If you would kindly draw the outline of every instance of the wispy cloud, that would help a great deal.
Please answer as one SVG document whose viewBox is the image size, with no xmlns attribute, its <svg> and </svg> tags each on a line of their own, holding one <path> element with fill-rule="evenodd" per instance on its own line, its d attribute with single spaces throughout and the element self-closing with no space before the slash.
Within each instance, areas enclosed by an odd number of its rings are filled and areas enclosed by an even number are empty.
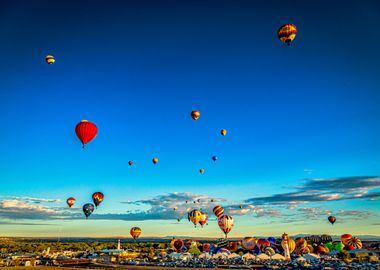
<svg viewBox="0 0 380 270">
<path fill-rule="evenodd" d="M 60 203 L 63 201 L 59 199 L 53 199 L 41 198 L 31 197 L 23 196 L 25 197 L 13 196 L 5 196 L 5 198 L 15 200 L 19 200 L 27 202 L 36 203 Z"/>
</svg>

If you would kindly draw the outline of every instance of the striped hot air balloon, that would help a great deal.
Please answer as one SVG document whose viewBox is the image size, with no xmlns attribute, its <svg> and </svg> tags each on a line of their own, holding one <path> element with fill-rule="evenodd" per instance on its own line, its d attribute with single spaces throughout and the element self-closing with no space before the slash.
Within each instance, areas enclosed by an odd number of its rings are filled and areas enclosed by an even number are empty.
<svg viewBox="0 0 380 270">
<path fill-rule="evenodd" d="M 78 138 L 82 143 L 83 147 L 84 148 L 87 143 L 88 143 L 96 137 L 98 130 L 96 125 L 86 120 L 82 120 L 81 122 L 76 125 L 75 131 Z"/>
<path fill-rule="evenodd" d="M 53 55 L 48 55 L 45 57 L 45 61 L 50 65 L 54 63 L 55 61 L 55 59 Z"/>
<path fill-rule="evenodd" d="M 347 242 L 347 241 L 353 237 L 351 234 L 344 234 L 342 235 L 341 236 L 341 241 L 344 245 L 348 245 Z"/>
<path fill-rule="evenodd" d="M 297 29 L 295 25 L 293 24 L 286 24 L 282 26 L 281 26 L 278 31 L 277 33 L 278 37 L 281 41 L 289 46 L 291 43 L 295 38 L 297 34 Z"/>
<path fill-rule="evenodd" d="M 216 217 L 219 218 L 223 215 L 224 211 L 224 208 L 220 206 L 215 206 L 213 209 L 213 211 Z"/>
<path fill-rule="evenodd" d="M 196 226 L 199 222 L 201 220 L 201 216 L 202 216 L 201 212 L 195 209 L 191 211 L 188 215 L 188 217 L 189 221 L 190 221 Z"/>
<path fill-rule="evenodd" d="M 228 233 L 231 231 L 234 225 L 234 220 L 231 216 L 225 215 L 224 215 L 219 218 L 218 219 L 218 225 L 220 228 L 224 233 L 226 238 L 227 238 Z"/>
<path fill-rule="evenodd" d="M 241 244 L 242 242 L 242 247 L 247 250 L 253 250 L 255 247 L 257 243 L 257 239 L 253 237 L 246 237 L 242 240 Z"/>
<path fill-rule="evenodd" d="M 138 227 L 132 227 L 130 230 L 130 234 L 133 238 L 134 239 L 136 240 L 140 235 L 141 233 L 141 229 Z"/>
<path fill-rule="evenodd" d="M 360 239 L 356 237 L 353 237 L 347 240 L 347 245 L 353 247 L 355 248 L 353 249 L 361 249 L 362 247 L 362 243 Z"/>
</svg>

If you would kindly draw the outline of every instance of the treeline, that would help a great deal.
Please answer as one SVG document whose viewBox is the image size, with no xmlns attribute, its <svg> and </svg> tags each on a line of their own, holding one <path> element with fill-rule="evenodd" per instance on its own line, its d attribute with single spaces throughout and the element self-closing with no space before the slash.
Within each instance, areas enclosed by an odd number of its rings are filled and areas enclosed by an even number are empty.
<svg viewBox="0 0 380 270">
<path fill-rule="evenodd" d="M 116 249 L 118 245 L 114 242 L 26 242 L 0 241 L 0 253 L 12 253 L 16 252 L 25 253 L 40 253 L 50 248 L 50 252 L 75 251 L 88 251 L 110 249 Z M 122 249 L 126 249 L 131 250 L 136 252 L 140 252 L 144 253 L 159 249 L 166 249 L 169 245 L 169 243 L 141 243 L 138 242 L 134 243 L 122 243 L 121 245 Z"/>
</svg>

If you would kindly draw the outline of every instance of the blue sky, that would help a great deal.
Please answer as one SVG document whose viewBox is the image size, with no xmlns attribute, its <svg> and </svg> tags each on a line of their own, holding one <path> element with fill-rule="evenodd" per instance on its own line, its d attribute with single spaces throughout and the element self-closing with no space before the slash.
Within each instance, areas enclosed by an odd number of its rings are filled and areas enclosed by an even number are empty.
<svg viewBox="0 0 380 270">
<path fill-rule="evenodd" d="M 136 206 L 136 201 L 169 198 L 185 212 L 186 208 L 179 194 L 185 193 L 190 198 L 218 198 L 237 222 L 230 235 L 280 234 L 285 229 L 291 233 L 326 232 L 334 233 L 378 234 L 378 206 L 380 151 L 379 103 L 380 99 L 379 48 L 380 5 L 377 1 L 345 2 L 266 1 L 262 3 L 246 1 L 77 1 L 72 3 L 65 1 L 6 1 L 1 3 L 0 18 L 0 121 L 0 177 L 2 184 L 0 203 L 0 226 L 4 235 L 127 236 L 130 226 L 140 225 L 145 236 L 174 234 L 217 237 L 221 234 L 214 220 L 203 230 L 195 230 L 188 222 L 175 223 L 175 213 L 170 214 L 151 202 Z M 307 186 L 316 179 L 335 184 L 322 192 L 331 199 L 328 203 L 323 199 L 299 201 L 290 208 L 288 200 L 274 205 L 278 195 L 294 192 L 319 193 Z M 84 118 L 98 124 L 99 135 L 83 150 L 74 133 L 75 125 Z M 83 220 L 79 207 L 91 200 L 91 193 L 101 190 L 107 198 L 89 221 Z M 291 47 L 284 46 L 276 37 L 276 31 L 283 23 L 295 23 L 299 32 Z M 63 202 L 72 195 L 77 199 L 77 209 L 69 211 Z M 330 210 L 338 220 L 333 232 L 325 220 Z M 195 123 L 189 115 L 193 109 L 201 110 L 201 118 Z M 49 53 L 56 57 L 55 65 L 47 65 L 43 59 Z M 229 132 L 225 138 L 218 134 L 223 127 Z M 241 204 L 247 205 L 243 212 L 233 207 Z M 150 161 L 155 156 L 159 158 L 159 164 L 155 166 Z M 210 158 L 216 154 L 220 159 L 214 163 Z M 205 175 L 198 174 L 199 168 L 205 168 Z M 134 167 L 127 166 L 129 159 L 134 161 Z M 370 201 L 365 194 L 373 194 Z M 293 189 L 305 185 L 304 189 Z"/>
</svg>

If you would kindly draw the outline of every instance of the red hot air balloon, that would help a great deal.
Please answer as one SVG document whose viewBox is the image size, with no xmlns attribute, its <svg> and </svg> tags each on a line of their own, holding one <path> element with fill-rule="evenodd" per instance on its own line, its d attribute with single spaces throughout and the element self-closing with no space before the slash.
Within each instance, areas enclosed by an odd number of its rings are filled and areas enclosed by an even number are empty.
<svg viewBox="0 0 380 270">
<path fill-rule="evenodd" d="M 71 197 L 69 198 L 68 198 L 66 202 L 67 202 L 68 206 L 71 208 L 74 204 L 76 202 L 75 198 Z"/>
<path fill-rule="evenodd" d="M 208 220 L 208 216 L 206 212 L 201 212 L 201 218 L 199 222 L 199 223 L 201 226 L 202 227 L 206 224 Z"/>
<path fill-rule="evenodd" d="M 173 247 L 178 251 L 180 251 L 184 245 L 184 242 L 182 240 L 178 239 L 176 239 L 173 243 Z"/>
<path fill-rule="evenodd" d="M 76 125 L 75 131 L 77 136 L 82 143 L 83 147 L 84 148 L 87 143 L 88 143 L 96 137 L 98 130 L 96 125 L 86 120 L 82 120 L 81 122 Z"/>
<path fill-rule="evenodd" d="M 130 234 L 133 238 L 135 240 L 139 237 L 141 233 L 141 229 L 138 227 L 133 227 L 132 229 L 131 227 Z"/>
<path fill-rule="evenodd" d="M 219 218 L 218 219 L 218 225 L 225 234 L 226 239 L 229 232 L 230 232 L 234 225 L 234 221 L 232 217 L 227 215 L 224 215 Z"/>
<path fill-rule="evenodd" d="M 100 204 L 104 199 L 104 194 L 100 192 L 95 192 L 92 196 L 93 201 L 96 207 L 98 207 Z"/>
</svg>

